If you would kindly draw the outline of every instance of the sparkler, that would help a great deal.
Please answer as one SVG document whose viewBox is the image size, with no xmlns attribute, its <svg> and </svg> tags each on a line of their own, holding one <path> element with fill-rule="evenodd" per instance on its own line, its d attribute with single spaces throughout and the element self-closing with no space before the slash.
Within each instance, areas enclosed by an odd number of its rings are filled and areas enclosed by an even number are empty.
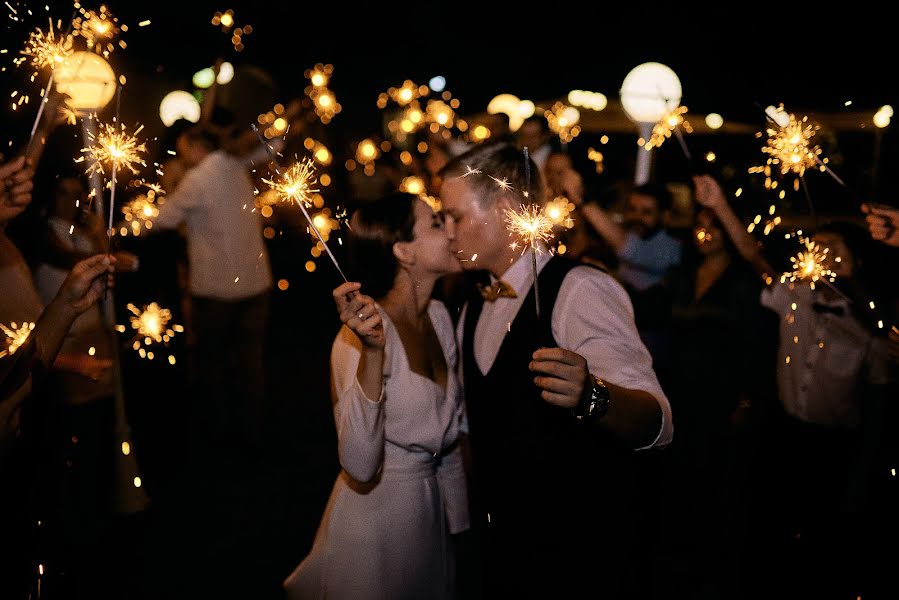
<svg viewBox="0 0 899 600">
<path fill-rule="evenodd" d="M 130 302 L 127 306 L 128 310 L 134 315 L 130 317 L 130 324 L 134 334 L 131 345 L 141 358 L 154 359 L 155 355 L 151 348 L 155 344 L 167 345 L 176 334 L 184 331 L 183 326 L 175 324 L 168 326 L 172 318 L 170 310 L 160 307 L 155 301 L 140 309 Z M 127 328 L 123 325 L 117 325 L 116 329 L 120 332 L 125 332 Z M 171 364 L 175 364 L 175 357 L 170 355 L 167 361 Z"/>
<path fill-rule="evenodd" d="M 809 124 L 807 115 L 798 120 L 793 113 L 789 113 L 787 124 L 778 128 L 768 127 L 766 131 L 768 136 L 766 144 L 762 151 L 770 156 L 769 160 L 770 164 L 779 164 L 782 176 L 792 172 L 802 177 L 807 169 L 816 167 L 819 161 L 818 157 L 821 153 L 820 147 L 810 142 L 820 127 L 816 124 Z"/>
<path fill-rule="evenodd" d="M 27 157 L 30 151 L 34 138 L 52 87 L 56 68 L 65 62 L 68 57 L 72 55 L 72 36 L 68 34 L 68 31 L 57 38 L 54 29 L 53 23 L 51 18 L 47 33 L 38 29 L 31 33 L 25 47 L 20 53 L 25 57 L 30 57 L 32 65 L 37 69 L 48 67 L 51 71 L 46 87 L 42 90 L 40 105 L 34 121 L 24 153 Z"/>
<path fill-rule="evenodd" d="M 540 308 L 537 265 L 536 255 L 539 251 L 538 242 L 547 242 L 551 237 L 553 223 L 539 207 L 533 203 L 526 206 L 521 204 L 519 212 L 508 208 L 505 213 L 505 221 L 511 236 L 515 236 L 517 240 L 510 245 L 514 249 L 521 243 L 523 252 L 530 246 L 532 260 L 532 268 L 536 315 L 539 321 L 540 315 Z M 529 198 L 530 182 L 530 160 L 527 146 L 523 150 L 525 165 L 525 185 L 524 196 Z M 501 185 L 502 190 L 512 189 Z M 506 182 L 505 177 L 501 182 Z"/>
<path fill-rule="evenodd" d="M 685 156 L 688 160 L 692 160 L 690 151 L 687 147 L 680 128 L 683 127 L 688 133 L 693 131 L 691 125 L 682 116 L 688 112 L 687 107 L 681 105 L 664 115 L 654 126 L 649 140 L 645 143 L 644 148 L 648 151 L 654 148 L 660 147 L 666 139 L 670 138 L 673 133 L 678 140 L 682 150 Z"/>
<path fill-rule="evenodd" d="M 828 257 L 829 248 L 823 248 L 811 239 L 800 240 L 805 248 L 791 258 L 794 271 L 784 274 L 784 278 L 789 278 L 790 283 L 797 280 L 808 281 L 812 290 L 819 280 L 825 283 L 833 282 L 837 276 L 826 265 Z"/>
<path fill-rule="evenodd" d="M 76 35 L 83 37 L 86 41 L 89 49 L 94 49 L 98 54 L 102 53 L 106 57 L 115 49 L 111 41 L 119 32 L 118 19 L 111 14 L 106 6 L 101 6 L 99 11 L 81 9 L 82 17 L 76 17 L 73 21 L 73 27 Z M 127 26 L 122 24 L 121 31 L 127 31 Z M 107 42 L 105 49 L 102 42 Z"/>
<path fill-rule="evenodd" d="M 113 228 L 113 219 L 117 178 L 117 172 L 120 168 L 129 170 L 134 174 L 139 173 L 134 164 L 147 165 L 141 155 L 147 151 L 146 145 L 135 136 L 142 131 L 143 126 L 138 127 L 133 134 L 129 134 L 123 123 L 103 123 L 99 125 L 100 132 L 95 136 L 91 136 L 91 145 L 81 150 L 84 155 L 76 163 L 89 157 L 92 161 L 85 172 L 90 173 L 104 174 L 108 167 L 112 173 L 108 185 L 110 192 L 108 227 L 108 238 L 110 245 Z"/>
<path fill-rule="evenodd" d="M 294 201 L 298 206 L 343 279 L 348 282 L 334 255 L 306 209 L 307 205 L 311 206 L 309 195 L 319 190 L 310 189 L 315 183 L 314 175 L 315 166 L 308 158 L 295 164 L 283 175 L 279 168 L 279 161 L 255 124 L 250 125 L 269 155 L 271 162 L 275 165 L 274 169 L 281 181 L 264 180 L 272 189 L 277 191 L 285 201 Z"/>
<path fill-rule="evenodd" d="M 6 348 L 0 351 L 0 358 L 14 354 L 27 340 L 31 332 L 35 328 L 35 323 L 23 322 L 20 327 L 14 322 L 8 327 L 0 323 L 0 330 L 6 335 Z"/>
</svg>

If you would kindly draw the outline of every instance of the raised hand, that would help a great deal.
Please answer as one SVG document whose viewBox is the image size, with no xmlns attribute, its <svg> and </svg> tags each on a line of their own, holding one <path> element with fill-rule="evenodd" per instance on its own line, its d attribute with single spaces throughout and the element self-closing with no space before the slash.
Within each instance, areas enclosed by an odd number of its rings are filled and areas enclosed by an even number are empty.
<svg viewBox="0 0 899 600">
<path fill-rule="evenodd" d="M 64 309 L 78 315 L 84 312 L 104 295 L 106 287 L 112 287 L 116 260 L 114 256 L 100 254 L 88 258 L 81 261 L 74 266 L 63 283 L 54 301 L 61 303 Z"/>
<path fill-rule="evenodd" d="M 382 321 L 373 298 L 360 293 L 361 284 L 357 282 L 347 282 L 334 289 L 333 294 L 340 320 L 358 336 L 365 346 L 372 348 L 384 348 L 386 339 Z"/>
</svg>

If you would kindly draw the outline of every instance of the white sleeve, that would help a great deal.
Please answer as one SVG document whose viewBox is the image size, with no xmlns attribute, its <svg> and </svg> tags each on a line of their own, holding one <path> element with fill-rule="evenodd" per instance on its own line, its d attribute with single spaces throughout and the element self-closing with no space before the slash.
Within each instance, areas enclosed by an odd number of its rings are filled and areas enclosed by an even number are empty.
<svg viewBox="0 0 899 600">
<path fill-rule="evenodd" d="M 383 384 L 379 398 L 372 400 L 366 396 L 359 383 L 356 375 L 361 355 L 361 341 L 348 327 L 342 326 L 332 347 L 331 358 L 332 398 L 338 441 L 338 453 L 340 464 L 353 479 L 362 482 L 371 481 L 378 473 L 382 465 L 384 456 L 385 422 L 384 401 L 386 388 Z"/>
<path fill-rule="evenodd" d="M 659 433 L 651 444 L 640 449 L 666 445 L 673 439 L 672 415 L 669 401 L 662 390 L 652 366 L 652 358 L 640 338 L 635 325 L 632 305 L 626 291 L 614 278 L 591 267 L 583 266 L 572 269 L 562 283 L 552 315 L 552 334 L 561 346 L 579 354 L 587 360 L 590 372 L 604 380 L 620 387 L 647 392 L 656 400 L 662 410 L 662 422 Z"/>
<path fill-rule="evenodd" d="M 158 214 L 153 224 L 162 229 L 173 229 L 178 227 L 186 218 L 190 211 L 203 203 L 205 185 L 201 180 L 200 173 L 194 168 L 184 176 L 176 189 L 164 196 L 165 202 L 158 205 Z"/>
<path fill-rule="evenodd" d="M 776 312 L 781 315 L 785 314 L 790 306 L 795 300 L 789 289 L 789 284 L 778 281 L 768 286 L 761 291 L 760 299 L 760 303 L 767 308 Z"/>
</svg>

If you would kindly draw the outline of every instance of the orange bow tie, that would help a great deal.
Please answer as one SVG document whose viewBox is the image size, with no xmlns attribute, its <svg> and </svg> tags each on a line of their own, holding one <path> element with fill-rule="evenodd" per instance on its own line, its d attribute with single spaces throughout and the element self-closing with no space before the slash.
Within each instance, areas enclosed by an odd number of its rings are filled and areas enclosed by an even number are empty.
<svg viewBox="0 0 899 600">
<path fill-rule="evenodd" d="M 496 300 L 499 297 L 516 298 L 517 294 L 513 287 L 501 280 L 497 280 L 493 284 L 489 285 L 478 284 L 478 289 L 485 301 L 492 302 Z"/>
</svg>

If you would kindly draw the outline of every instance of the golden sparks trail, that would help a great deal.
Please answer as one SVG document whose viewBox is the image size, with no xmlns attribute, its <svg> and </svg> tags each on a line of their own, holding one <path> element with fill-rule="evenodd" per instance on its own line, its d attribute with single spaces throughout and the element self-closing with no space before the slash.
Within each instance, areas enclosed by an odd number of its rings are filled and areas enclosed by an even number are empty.
<svg viewBox="0 0 899 600">
<path fill-rule="evenodd" d="M 312 188 L 317 182 L 315 175 L 315 164 L 310 158 L 306 158 L 295 163 L 287 170 L 279 174 L 280 180 L 262 179 L 271 189 L 278 193 L 283 201 L 288 202 L 292 201 L 307 207 L 311 207 L 313 203 L 311 198 L 312 194 L 319 192 L 319 188 Z"/>
<path fill-rule="evenodd" d="M 788 122 L 782 127 L 769 126 L 766 131 L 768 136 L 766 146 L 762 148 L 762 152 L 769 155 L 769 163 L 779 165 L 782 176 L 792 172 L 802 177 L 806 169 L 816 168 L 821 149 L 811 141 L 820 126 L 816 124 L 809 124 L 807 115 L 798 120 L 795 115 L 790 112 Z"/>
<path fill-rule="evenodd" d="M 538 206 L 532 204 L 527 206 L 521 205 L 519 212 L 508 208 L 505 212 L 505 222 L 511 236 L 517 238 L 511 245 L 512 249 L 517 249 L 520 243 L 523 252 L 530 247 L 539 253 L 538 242 L 545 242 L 551 239 L 553 222 Z"/>
<path fill-rule="evenodd" d="M 167 309 L 160 307 L 155 301 L 141 309 L 130 303 L 126 306 L 134 316 L 130 316 L 131 327 L 135 332 L 131 345 L 141 358 L 152 360 L 156 357 L 150 348 L 155 344 L 167 345 L 176 334 L 185 331 L 181 325 L 167 326 L 172 318 L 171 312 Z M 121 324 L 115 328 L 120 332 L 125 332 L 126 328 Z M 170 355 L 167 361 L 171 364 L 175 364 L 174 356 Z"/>
<path fill-rule="evenodd" d="M 31 332 L 35 328 L 35 323 L 23 322 L 19 327 L 14 321 L 9 328 L 0 323 L 0 330 L 5 334 L 6 338 L 4 341 L 6 346 L 3 350 L 0 350 L 0 358 L 14 354 L 27 340 Z"/>
<path fill-rule="evenodd" d="M 133 134 L 129 134 L 124 124 L 99 123 L 99 132 L 96 137 L 91 139 L 91 145 L 81 150 L 84 155 L 77 162 L 90 158 L 90 164 L 86 170 L 87 174 L 94 173 L 105 174 L 107 169 L 111 171 L 126 168 L 133 174 L 138 174 L 138 169 L 134 166 L 138 164 L 145 167 L 146 163 L 141 155 L 147 152 L 146 144 L 138 140 L 136 136 L 143 130 L 143 126 L 138 127 Z"/>
<path fill-rule="evenodd" d="M 692 127 L 682 116 L 688 112 L 687 106 L 678 106 L 677 108 L 663 116 L 655 125 L 649 140 L 643 146 L 647 151 L 661 146 L 681 125 L 688 133 L 692 133 Z"/>
<path fill-rule="evenodd" d="M 829 248 L 823 248 L 811 239 L 806 238 L 800 241 L 804 244 L 804 250 L 799 251 L 791 260 L 794 271 L 784 274 L 783 279 L 788 278 L 790 282 L 800 280 L 809 282 L 813 290 L 815 282 L 820 280 L 833 282 L 836 276 L 827 266 Z"/>
<path fill-rule="evenodd" d="M 51 19 L 47 33 L 37 29 L 31 33 L 21 54 L 29 58 L 31 63 L 35 68 L 40 69 L 47 67 L 52 70 L 61 65 L 73 52 L 72 45 L 73 41 L 71 35 L 57 35 Z"/>
</svg>

